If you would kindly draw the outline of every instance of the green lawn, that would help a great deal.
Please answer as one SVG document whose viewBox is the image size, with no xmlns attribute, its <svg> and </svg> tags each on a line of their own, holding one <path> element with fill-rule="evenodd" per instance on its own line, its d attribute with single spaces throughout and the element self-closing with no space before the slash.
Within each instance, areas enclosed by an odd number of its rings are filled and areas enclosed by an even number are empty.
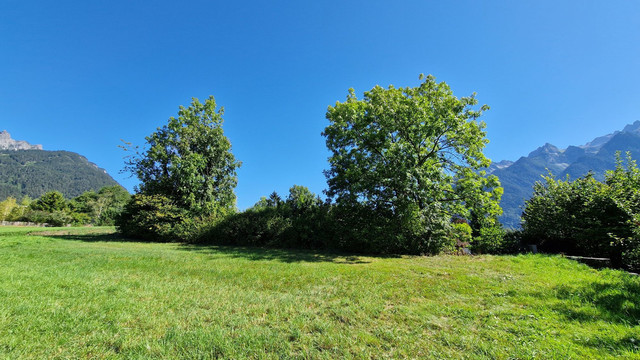
<svg viewBox="0 0 640 360">
<path fill-rule="evenodd" d="M 398 257 L 394 258 L 343 256 L 310 252 L 129 242 L 117 238 L 109 228 L 61 229 L 33 229 L 0 227 L 0 358 L 329 358 L 510 358 L 571 359 L 619 357 L 640 358 L 640 279 L 630 274 L 608 270 L 598 271 L 557 256 Z M 28 231 L 45 232 L 27 236 Z"/>
</svg>

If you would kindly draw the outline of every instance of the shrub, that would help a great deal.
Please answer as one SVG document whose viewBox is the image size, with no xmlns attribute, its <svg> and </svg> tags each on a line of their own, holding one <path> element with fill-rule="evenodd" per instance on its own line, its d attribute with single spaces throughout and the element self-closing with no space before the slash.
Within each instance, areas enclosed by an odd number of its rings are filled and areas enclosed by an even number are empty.
<svg viewBox="0 0 640 360">
<path fill-rule="evenodd" d="M 450 236 L 450 223 L 439 218 L 434 218 L 427 221 L 428 226 L 424 226 L 425 222 L 420 218 L 426 214 L 420 214 L 399 218 L 388 209 L 371 207 L 364 204 L 335 205 L 332 211 L 334 238 L 330 240 L 334 247 L 344 250 L 357 252 L 391 254 L 435 254 L 445 251 L 453 251 L 455 247 L 455 240 Z"/>
<path fill-rule="evenodd" d="M 119 231 L 124 235 L 128 237 L 149 241 L 182 241 L 186 240 L 181 228 L 180 224 L 187 221 L 188 215 L 186 211 L 174 205 L 168 198 L 161 195 L 146 195 L 138 194 L 133 196 L 129 202 L 124 207 L 123 211 L 116 220 L 116 225 Z M 192 236 L 185 236 L 189 238 Z"/>
<path fill-rule="evenodd" d="M 286 201 L 282 200 L 280 196 L 274 193 L 268 198 L 263 198 L 252 208 L 244 212 L 231 215 L 213 225 L 202 238 L 202 242 L 217 244 L 259 246 L 286 247 L 312 249 L 321 249 L 331 247 L 330 240 L 332 231 L 330 210 L 331 206 L 323 203 L 304 187 L 294 186 L 290 191 L 290 195 Z"/>
<path fill-rule="evenodd" d="M 614 266 L 637 268 L 640 261 L 640 234 L 637 229 L 640 218 L 640 171 L 633 160 L 627 157 L 626 167 L 622 162 L 618 153 L 616 169 L 605 174 L 605 183 L 595 180 L 591 174 L 573 181 L 556 179 L 550 176 L 535 184 L 533 197 L 526 202 L 523 217 L 523 237 L 527 242 L 538 244 L 541 250 L 551 252 L 563 252 L 578 255 L 610 258 Z"/>
<path fill-rule="evenodd" d="M 235 214 L 228 216 L 217 224 L 202 238 L 202 242 L 213 244 L 249 246 L 278 246 L 282 238 L 282 233 L 290 226 L 290 222 L 279 214 L 276 209 L 270 208 L 263 209 L 250 209 L 244 212 Z"/>
<path fill-rule="evenodd" d="M 16 220 L 43 224 L 48 224 L 52 226 L 64 226 L 74 223 L 74 217 L 69 213 L 65 211 L 48 211 L 28 209 L 20 218 Z"/>
<path fill-rule="evenodd" d="M 504 231 L 503 239 L 501 249 L 501 254 L 515 254 L 519 253 L 523 251 L 522 234 L 522 230 L 516 230 L 510 229 Z"/>
<path fill-rule="evenodd" d="M 502 249 L 504 237 L 504 231 L 501 227 L 497 226 L 493 226 L 491 227 L 484 227 L 480 228 L 478 236 L 474 237 L 472 243 L 472 249 L 474 253 L 498 254 L 502 253 Z"/>
</svg>

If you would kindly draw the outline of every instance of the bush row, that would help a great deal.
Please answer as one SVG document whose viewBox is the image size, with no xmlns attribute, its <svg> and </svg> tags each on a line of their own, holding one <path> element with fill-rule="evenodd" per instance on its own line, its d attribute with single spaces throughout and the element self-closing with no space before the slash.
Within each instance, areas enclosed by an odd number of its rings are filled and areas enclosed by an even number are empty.
<svg viewBox="0 0 640 360">
<path fill-rule="evenodd" d="M 549 175 L 544 181 L 535 184 L 533 197 L 526 202 L 523 218 L 523 235 L 526 242 L 538 245 L 539 249 L 546 252 L 585 256 L 610 258 L 613 266 L 636 271 L 640 271 L 640 171 L 633 160 L 628 156 L 625 164 L 618 158 L 616 169 L 606 173 L 604 182 L 597 181 L 591 173 L 573 181 L 556 179 Z"/>
<path fill-rule="evenodd" d="M 423 229 L 383 211 L 360 206 L 338 206 L 321 200 L 305 187 L 295 186 L 290 189 L 289 196 L 284 200 L 276 193 L 262 199 L 250 209 L 220 218 L 204 218 L 195 216 L 173 204 L 169 198 L 159 195 L 134 195 L 117 221 L 118 228 L 125 236 L 150 241 L 174 241 L 203 244 L 253 246 L 330 250 L 378 254 L 429 254 L 462 252 L 463 247 L 479 253 L 511 253 L 519 250 L 519 240 L 509 236 L 500 226 L 480 227 L 474 231 L 467 222 L 445 223 L 431 229 Z"/>
<path fill-rule="evenodd" d="M 57 191 L 48 191 L 35 201 L 25 196 L 19 203 L 15 198 L 9 197 L 0 203 L 0 220 L 9 221 L 22 221 L 56 226 L 75 225 L 114 225 L 115 219 L 131 196 L 122 186 L 108 186 L 102 188 L 98 192 L 88 191 L 70 200 L 66 199 L 63 194 Z"/>
</svg>

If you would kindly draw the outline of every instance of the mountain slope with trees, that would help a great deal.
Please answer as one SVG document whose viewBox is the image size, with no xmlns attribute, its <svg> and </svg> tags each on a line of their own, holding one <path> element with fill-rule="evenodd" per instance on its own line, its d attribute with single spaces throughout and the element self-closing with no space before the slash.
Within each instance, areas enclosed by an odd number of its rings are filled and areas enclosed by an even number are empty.
<svg viewBox="0 0 640 360">
<path fill-rule="evenodd" d="M 106 186 L 119 185 L 116 181 L 104 170 L 89 161 L 84 157 L 76 153 L 64 151 L 24 150 L 1 150 L 0 155 L 0 199 L 4 199 L 10 196 L 20 199 L 25 195 L 36 199 L 48 191 L 58 191 L 71 198 L 78 196 L 87 191 L 96 191 Z"/>
</svg>

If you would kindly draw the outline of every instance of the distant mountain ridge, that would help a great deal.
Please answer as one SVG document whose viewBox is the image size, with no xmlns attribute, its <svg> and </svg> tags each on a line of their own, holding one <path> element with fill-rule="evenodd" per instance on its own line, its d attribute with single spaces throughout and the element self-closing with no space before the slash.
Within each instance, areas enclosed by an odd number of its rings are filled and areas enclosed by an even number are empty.
<svg viewBox="0 0 640 360">
<path fill-rule="evenodd" d="M 75 197 L 87 191 L 100 189 L 105 186 L 119 185 L 107 172 L 77 153 L 66 151 L 50 151 L 42 150 L 42 145 L 32 145 L 25 141 L 13 140 L 7 131 L 1 131 L 0 136 L 0 201 L 10 196 L 19 199 L 26 195 L 36 199 L 48 191 L 59 191 L 69 198 Z"/>
<path fill-rule="evenodd" d="M 42 145 L 32 145 L 25 141 L 12 139 L 10 134 L 6 130 L 0 131 L 0 150 L 43 150 Z"/>
<path fill-rule="evenodd" d="M 565 150 L 548 143 L 540 147 L 514 162 L 504 161 L 492 164 L 487 170 L 487 172 L 498 176 L 504 189 L 504 193 L 501 204 L 504 211 L 501 221 L 506 227 L 518 227 L 520 223 L 520 217 L 525 200 L 531 196 L 534 183 L 550 172 L 559 178 L 563 178 L 568 174 L 571 180 L 583 176 L 592 171 L 597 179 L 603 180 L 605 172 L 615 167 L 615 155 L 617 151 L 625 152 L 629 151 L 634 159 L 640 159 L 640 120 L 628 125 L 622 130 L 598 137 L 584 145 L 578 146 L 569 146 Z"/>
</svg>

